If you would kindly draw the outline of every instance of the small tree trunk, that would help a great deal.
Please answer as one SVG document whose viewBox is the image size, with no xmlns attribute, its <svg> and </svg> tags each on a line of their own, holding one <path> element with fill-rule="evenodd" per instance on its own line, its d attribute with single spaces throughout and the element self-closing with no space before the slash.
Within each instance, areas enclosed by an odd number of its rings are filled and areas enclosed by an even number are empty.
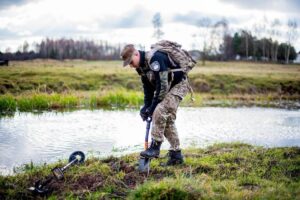
<svg viewBox="0 0 300 200">
<path fill-rule="evenodd" d="M 289 62 L 290 46 L 290 45 L 289 43 L 287 48 L 286 55 L 286 64 L 290 63 Z"/>
<path fill-rule="evenodd" d="M 246 35 L 246 60 L 248 60 L 248 35 Z"/>
</svg>

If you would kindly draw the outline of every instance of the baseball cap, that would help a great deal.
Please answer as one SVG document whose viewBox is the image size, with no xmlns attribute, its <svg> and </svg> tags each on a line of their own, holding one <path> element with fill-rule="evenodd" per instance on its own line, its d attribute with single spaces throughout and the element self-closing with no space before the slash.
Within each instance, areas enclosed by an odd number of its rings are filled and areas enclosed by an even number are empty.
<svg viewBox="0 0 300 200">
<path fill-rule="evenodd" d="M 132 56 L 135 51 L 134 45 L 132 44 L 127 44 L 123 49 L 121 52 L 121 58 L 124 62 L 123 63 L 123 67 L 127 66 L 132 60 Z"/>
</svg>

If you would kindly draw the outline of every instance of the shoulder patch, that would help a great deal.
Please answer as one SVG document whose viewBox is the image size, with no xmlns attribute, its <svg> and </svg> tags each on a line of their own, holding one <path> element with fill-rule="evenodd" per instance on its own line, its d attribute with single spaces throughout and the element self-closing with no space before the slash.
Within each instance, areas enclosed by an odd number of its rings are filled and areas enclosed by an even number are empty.
<svg viewBox="0 0 300 200">
<path fill-rule="evenodd" d="M 160 69 L 160 65 L 158 61 L 154 61 L 153 64 L 152 62 L 150 66 L 151 70 L 155 71 L 159 71 Z"/>
</svg>

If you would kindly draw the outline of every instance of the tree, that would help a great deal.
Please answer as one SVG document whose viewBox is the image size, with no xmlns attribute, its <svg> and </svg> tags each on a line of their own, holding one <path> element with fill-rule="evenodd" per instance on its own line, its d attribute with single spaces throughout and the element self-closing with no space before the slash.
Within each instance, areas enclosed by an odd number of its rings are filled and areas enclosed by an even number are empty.
<svg viewBox="0 0 300 200">
<path fill-rule="evenodd" d="M 159 12 L 157 13 L 153 16 L 152 22 L 154 27 L 154 32 L 153 37 L 157 39 L 158 40 L 162 39 L 161 38 L 164 34 L 165 33 L 161 30 L 162 26 L 162 21 L 160 13 Z"/>
<path fill-rule="evenodd" d="M 240 56 L 242 53 L 242 52 L 240 48 L 241 44 L 241 38 L 239 34 L 237 33 L 235 33 L 232 41 L 233 47 L 233 51 L 235 55 L 239 54 Z"/>
<path fill-rule="evenodd" d="M 211 20 L 208 18 L 203 18 L 199 20 L 198 23 L 197 23 L 200 29 L 200 33 L 199 35 L 202 40 L 202 57 L 201 55 L 202 61 L 202 65 L 205 65 L 206 56 L 208 55 L 210 49 L 209 48 L 207 43 L 210 30 L 212 26 Z"/>
<path fill-rule="evenodd" d="M 281 25 L 281 23 L 279 19 L 274 19 L 271 24 L 270 34 L 270 38 L 271 36 L 273 43 L 272 41 L 271 53 L 272 57 L 272 61 L 275 62 L 277 61 L 278 47 L 279 47 L 278 43 L 278 39 L 280 35 L 280 33 L 279 29 Z"/>
<path fill-rule="evenodd" d="M 290 51 L 288 60 L 294 60 L 296 58 L 297 54 L 294 47 L 289 45 L 286 43 L 281 43 L 278 48 L 278 53 L 277 57 L 278 61 L 285 62 L 286 64 L 286 56 L 287 48 L 291 49 L 288 51 Z"/>
<path fill-rule="evenodd" d="M 291 42 L 294 42 L 297 38 L 297 24 L 296 20 L 288 20 L 288 24 L 286 25 L 288 25 L 287 36 L 287 45 L 286 52 L 285 56 L 286 64 L 288 64 L 290 56 L 289 57 L 291 48 Z"/>
<path fill-rule="evenodd" d="M 9 47 L 8 46 L 5 50 L 5 53 L 10 53 L 11 52 L 11 48 Z"/>
<path fill-rule="evenodd" d="M 258 41 L 254 41 L 254 43 L 253 47 L 255 52 L 254 51 L 253 55 L 260 54 L 259 58 L 260 57 L 263 57 L 264 60 L 266 56 L 266 41 L 263 39 L 266 38 L 266 31 L 268 23 L 268 20 L 266 16 L 265 15 L 261 21 L 260 19 L 260 23 L 256 23 L 253 25 L 253 29 L 254 33 L 257 38 Z M 257 51 L 262 51 L 258 53 Z"/>
<path fill-rule="evenodd" d="M 233 41 L 233 37 L 231 37 L 228 33 L 226 36 L 225 34 L 224 41 L 224 53 L 223 51 L 224 56 L 224 60 L 233 59 L 234 59 Z"/>
<path fill-rule="evenodd" d="M 245 54 L 247 60 L 249 56 L 249 35 L 250 35 L 248 31 L 246 30 L 242 30 L 241 33 L 241 37 L 243 37 L 245 42 Z"/>
<path fill-rule="evenodd" d="M 263 58 L 264 60 L 266 56 L 266 40 L 264 39 L 266 36 L 266 30 L 268 22 L 268 20 L 266 16 L 264 16 L 263 21 L 260 28 L 261 28 L 261 30 L 263 37 L 262 44 L 262 48 L 263 54 L 262 52 Z"/>
<path fill-rule="evenodd" d="M 215 52 L 211 52 L 213 53 L 216 54 L 220 54 L 223 55 L 223 59 L 224 59 L 225 43 L 226 36 L 228 33 L 228 21 L 224 18 L 215 23 L 212 27 L 211 31 L 210 46 L 210 50 Z"/>
<path fill-rule="evenodd" d="M 27 53 L 29 48 L 29 45 L 27 41 L 24 41 L 23 47 L 22 50 L 23 53 Z"/>
<path fill-rule="evenodd" d="M 257 53 L 258 45 L 257 38 L 260 32 L 259 27 L 257 24 L 254 24 L 252 30 L 253 28 L 254 37 L 252 41 L 253 50 L 252 54 L 253 56 L 253 60 L 257 61 Z"/>
</svg>

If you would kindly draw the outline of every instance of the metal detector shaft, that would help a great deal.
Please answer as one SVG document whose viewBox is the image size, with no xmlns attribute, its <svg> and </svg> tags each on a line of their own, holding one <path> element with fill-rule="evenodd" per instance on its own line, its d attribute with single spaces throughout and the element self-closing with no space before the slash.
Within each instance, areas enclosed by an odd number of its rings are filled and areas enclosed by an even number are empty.
<svg viewBox="0 0 300 200">
<path fill-rule="evenodd" d="M 63 171 L 67 170 L 66 169 L 77 161 L 77 158 L 75 159 L 70 162 L 65 166 L 62 168 L 60 169 Z"/>
</svg>

